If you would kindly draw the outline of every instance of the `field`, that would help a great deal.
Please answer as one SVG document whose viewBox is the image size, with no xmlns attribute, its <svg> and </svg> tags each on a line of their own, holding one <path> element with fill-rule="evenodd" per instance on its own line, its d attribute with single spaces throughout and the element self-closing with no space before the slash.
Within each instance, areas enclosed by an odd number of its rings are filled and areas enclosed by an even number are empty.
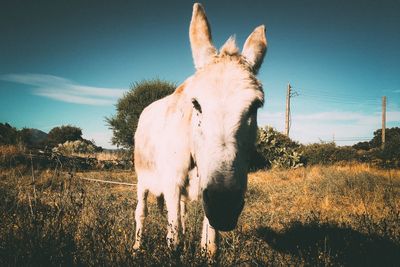
<svg viewBox="0 0 400 267">
<path fill-rule="evenodd" d="M 0 170 L 0 266 L 49 265 L 75 265 L 194 266 L 210 264 L 224 266 L 306 265 L 319 266 L 400 266 L 400 170 L 378 170 L 364 165 L 318 166 L 288 170 L 259 171 L 250 174 L 245 208 L 241 216 L 237 230 L 222 234 L 218 257 L 212 262 L 203 255 L 199 247 L 200 229 L 203 213 L 199 203 L 193 202 L 189 207 L 188 232 L 177 250 L 172 251 L 167 248 L 165 240 L 167 220 L 165 210 L 161 213 L 156 204 L 155 198 L 150 197 L 149 215 L 147 219 L 143 251 L 133 251 L 135 192 L 134 186 L 107 184 L 88 181 L 79 178 L 90 178 L 135 183 L 136 177 L 129 171 L 119 171 L 65 172 L 57 170 L 40 171 L 16 168 Z"/>
</svg>

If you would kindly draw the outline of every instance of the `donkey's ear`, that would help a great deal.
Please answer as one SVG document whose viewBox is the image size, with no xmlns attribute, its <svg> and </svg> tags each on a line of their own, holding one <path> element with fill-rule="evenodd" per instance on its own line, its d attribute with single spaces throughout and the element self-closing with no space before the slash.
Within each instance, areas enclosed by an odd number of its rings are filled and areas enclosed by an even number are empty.
<svg viewBox="0 0 400 267">
<path fill-rule="evenodd" d="M 265 26 L 261 25 L 256 28 L 249 36 L 246 41 L 243 48 L 242 54 L 251 65 L 254 73 L 257 73 L 263 61 L 266 52 L 267 46 L 267 42 L 265 32 Z"/>
<path fill-rule="evenodd" d="M 192 16 L 189 33 L 192 52 L 195 68 L 198 69 L 211 62 L 213 58 L 216 54 L 216 50 L 212 43 L 211 33 L 208 21 L 203 8 L 199 3 L 195 3 L 193 7 L 193 11 Z"/>
</svg>

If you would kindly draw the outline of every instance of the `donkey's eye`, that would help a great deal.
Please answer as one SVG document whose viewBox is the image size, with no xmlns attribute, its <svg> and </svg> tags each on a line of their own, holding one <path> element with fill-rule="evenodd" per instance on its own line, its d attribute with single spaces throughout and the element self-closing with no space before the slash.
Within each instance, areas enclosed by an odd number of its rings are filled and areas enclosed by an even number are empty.
<svg viewBox="0 0 400 267">
<path fill-rule="evenodd" d="M 194 108 L 200 113 L 202 113 L 201 105 L 199 103 L 196 99 L 192 99 L 192 103 Z"/>
</svg>

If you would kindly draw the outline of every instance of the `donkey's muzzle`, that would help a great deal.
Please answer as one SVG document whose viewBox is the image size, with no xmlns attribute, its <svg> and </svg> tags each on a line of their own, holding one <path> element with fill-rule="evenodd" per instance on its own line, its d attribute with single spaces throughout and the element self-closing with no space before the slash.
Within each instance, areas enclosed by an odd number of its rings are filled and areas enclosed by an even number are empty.
<svg viewBox="0 0 400 267">
<path fill-rule="evenodd" d="M 206 216 L 208 219 L 211 226 L 217 230 L 222 231 L 230 231 L 236 228 L 238 219 L 241 212 L 244 206 L 244 201 L 242 193 L 237 191 L 221 190 L 206 188 L 203 192 L 203 205 Z"/>
</svg>

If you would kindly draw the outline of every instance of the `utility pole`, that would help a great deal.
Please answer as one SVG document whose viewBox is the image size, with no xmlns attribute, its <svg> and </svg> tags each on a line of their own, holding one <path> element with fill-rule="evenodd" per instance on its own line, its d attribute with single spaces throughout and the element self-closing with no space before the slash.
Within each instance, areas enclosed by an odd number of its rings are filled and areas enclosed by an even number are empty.
<svg viewBox="0 0 400 267">
<path fill-rule="evenodd" d="M 285 135 L 288 136 L 289 136 L 290 120 L 290 104 L 291 90 L 291 86 L 289 82 L 288 85 L 287 89 L 286 104 L 286 108 L 285 125 Z"/>
<path fill-rule="evenodd" d="M 386 120 L 386 96 L 383 96 L 382 99 L 382 129 L 381 136 L 382 140 L 381 147 L 383 150 L 385 146 L 385 138 Z"/>
</svg>

